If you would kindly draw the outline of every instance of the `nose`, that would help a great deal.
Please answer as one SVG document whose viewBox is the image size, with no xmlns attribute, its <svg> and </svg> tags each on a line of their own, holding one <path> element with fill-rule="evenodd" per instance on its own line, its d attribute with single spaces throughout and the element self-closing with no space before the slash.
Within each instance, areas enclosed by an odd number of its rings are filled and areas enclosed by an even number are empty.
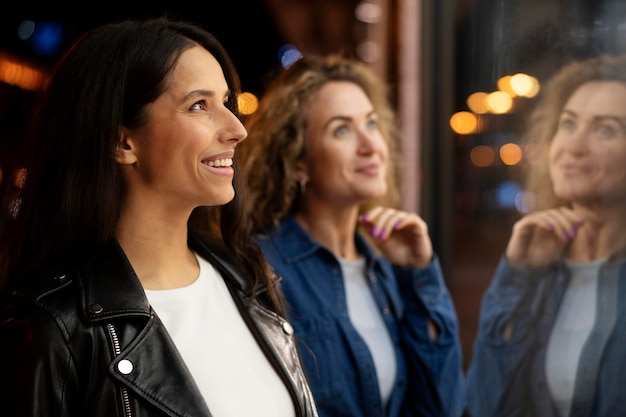
<svg viewBox="0 0 626 417">
<path fill-rule="evenodd" d="M 375 152 L 385 146 L 385 143 L 381 135 L 376 131 L 370 131 L 363 129 L 359 129 L 357 133 L 358 137 L 358 150 L 360 153 L 367 154 Z"/>
<path fill-rule="evenodd" d="M 584 123 L 586 124 L 580 124 L 571 134 L 565 143 L 565 148 L 569 151 L 573 153 L 585 153 L 588 149 L 589 140 L 591 133 L 591 125 Z"/>
<path fill-rule="evenodd" d="M 221 136 L 224 141 L 232 142 L 236 144 L 246 139 L 248 133 L 242 122 L 240 120 L 234 113 L 226 109 L 225 110 L 225 127 Z"/>
</svg>

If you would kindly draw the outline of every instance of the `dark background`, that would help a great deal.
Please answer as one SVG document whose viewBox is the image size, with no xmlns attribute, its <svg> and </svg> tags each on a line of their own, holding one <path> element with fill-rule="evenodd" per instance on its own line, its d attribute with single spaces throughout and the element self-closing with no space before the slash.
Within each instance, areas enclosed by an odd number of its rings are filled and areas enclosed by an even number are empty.
<svg viewBox="0 0 626 417">
<path fill-rule="evenodd" d="M 32 42 L 23 42 L 17 35 L 17 29 L 20 23 L 27 19 L 37 23 L 48 22 L 56 22 L 62 25 L 62 42 L 58 45 L 61 51 L 78 36 L 93 26 L 121 19 L 140 17 L 155 17 L 166 14 L 171 17 L 189 20 L 200 24 L 217 36 L 231 55 L 240 74 L 244 90 L 256 93 L 262 89 L 264 81 L 278 65 L 278 50 L 282 43 L 265 3 L 260 0 L 228 1 L 156 1 L 99 1 L 79 3 L 74 5 L 61 1 L 18 1 L 12 4 L 10 12 L 5 9 L 0 12 L 0 50 L 7 50 L 42 63 L 49 63 L 55 58 L 55 53 L 47 55 L 39 54 L 34 51 Z"/>
</svg>

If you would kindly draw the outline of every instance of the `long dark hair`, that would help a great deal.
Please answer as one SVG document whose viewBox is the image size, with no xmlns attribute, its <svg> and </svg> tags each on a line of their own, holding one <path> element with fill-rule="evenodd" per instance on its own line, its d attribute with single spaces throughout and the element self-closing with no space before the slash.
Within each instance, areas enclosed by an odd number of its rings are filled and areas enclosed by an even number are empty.
<svg viewBox="0 0 626 417">
<path fill-rule="evenodd" d="M 239 78 L 229 56 L 219 41 L 201 27 L 188 22 L 173 21 L 163 17 L 141 21 L 122 21 L 101 26 L 88 32 L 75 42 L 60 59 L 52 73 L 51 81 L 37 107 L 25 143 L 20 173 L 23 177 L 5 200 L 4 208 L 7 219 L 0 242 L 0 288 L 7 289 L 25 279 L 42 274 L 64 270 L 88 259 L 103 245 L 113 239 L 119 217 L 124 184 L 114 156 L 121 127 L 137 127 L 146 123 L 146 106 L 156 100 L 165 89 L 165 82 L 182 52 L 198 44 L 210 52 L 220 64 L 231 92 L 228 105 L 237 115 L 237 96 L 240 91 Z M 190 233 L 198 236 L 211 246 L 230 249 L 244 266 L 254 288 L 260 279 L 269 280 L 266 265 L 242 216 L 243 183 L 236 173 L 234 182 L 235 198 L 223 207 L 199 207 L 193 211 L 188 224 Z M 269 285 L 270 296 L 276 301 L 271 285 Z"/>
</svg>

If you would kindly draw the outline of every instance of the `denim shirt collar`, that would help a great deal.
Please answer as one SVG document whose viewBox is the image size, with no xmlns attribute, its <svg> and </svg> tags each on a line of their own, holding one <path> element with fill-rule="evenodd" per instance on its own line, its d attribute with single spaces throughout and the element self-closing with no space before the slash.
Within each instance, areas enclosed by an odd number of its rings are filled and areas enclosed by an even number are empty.
<svg viewBox="0 0 626 417">
<path fill-rule="evenodd" d="M 272 237 L 280 248 L 286 262 L 290 263 L 297 262 L 307 257 L 312 256 L 318 251 L 322 251 L 332 255 L 329 250 L 311 238 L 307 231 L 299 224 L 293 216 L 289 216 L 282 221 L 280 227 L 272 231 Z M 368 269 L 376 266 L 380 267 L 380 262 L 381 258 L 372 248 L 360 234 L 356 232 L 355 239 L 358 252 L 365 257 Z M 383 268 L 386 276 L 390 272 Z"/>
</svg>

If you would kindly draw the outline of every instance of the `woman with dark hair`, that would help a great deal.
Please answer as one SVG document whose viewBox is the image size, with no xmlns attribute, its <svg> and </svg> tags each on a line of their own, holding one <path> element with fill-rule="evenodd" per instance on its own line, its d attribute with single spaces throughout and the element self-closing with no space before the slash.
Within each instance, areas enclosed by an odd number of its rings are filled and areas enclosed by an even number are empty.
<svg viewBox="0 0 626 417">
<path fill-rule="evenodd" d="M 408 416 L 459 417 L 463 410 L 463 379 L 461 350 L 456 312 L 428 233 L 428 225 L 418 214 L 400 210 L 398 133 L 394 113 L 388 101 L 386 86 L 365 63 L 336 56 L 319 57 L 306 56 L 281 73 L 262 97 L 258 109 L 247 122 L 250 138 L 241 149 L 245 175 L 250 186 L 249 215 L 254 221 L 259 243 L 270 264 L 281 278 L 289 314 L 320 415 L 326 417 L 353 416 Z"/>
<path fill-rule="evenodd" d="M 517 416 L 522 417 L 602 417 L 626 415 L 626 358 L 624 351 L 626 326 L 626 56 L 603 55 L 565 65 L 543 88 L 539 103 L 532 113 L 525 139 L 539 151 L 539 157 L 529 168 L 525 190 L 533 208 L 514 224 L 508 244 L 482 301 L 478 332 L 468 373 L 468 411 L 475 417 Z"/>
<path fill-rule="evenodd" d="M 0 396 L 3 415 L 18 416 L 272 416 L 317 416 L 316 410 L 296 352 L 291 326 L 283 317 L 280 290 L 242 217 L 241 186 L 235 163 L 236 148 L 248 135 L 237 115 L 238 77 L 225 50 L 211 34 L 193 24 L 162 19 L 113 23 L 96 28 L 79 39 L 60 60 L 36 112 L 20 173 L 24 178 L 6 199 L 7 221 L 0 240 L 0 276 L 3 300 L 0 316 L 0 373 L 4 381 Z"/>
</svg>

